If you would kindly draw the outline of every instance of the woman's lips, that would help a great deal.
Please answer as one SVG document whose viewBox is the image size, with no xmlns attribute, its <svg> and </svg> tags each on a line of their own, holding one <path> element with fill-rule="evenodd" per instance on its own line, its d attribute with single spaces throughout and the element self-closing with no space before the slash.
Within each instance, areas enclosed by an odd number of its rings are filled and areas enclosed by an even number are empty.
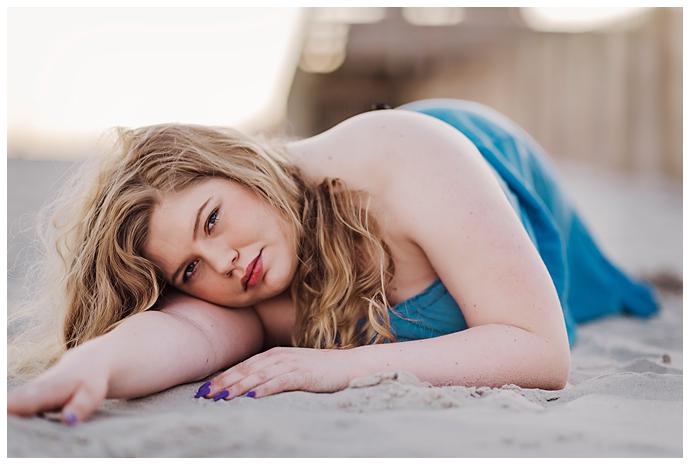
<svg viewBox="0 0 690 465">
<path fill-rule="evenodd" d="M 245 289 L 245 290 L 249 287 L 256 285 L 261 277 L 263 270 L 263 266 L 261 254 L 262 254 L 262 249 L 259 254 L 247 267 L 248 271 L 242 279 L 242 283 Z"/>
</svg>

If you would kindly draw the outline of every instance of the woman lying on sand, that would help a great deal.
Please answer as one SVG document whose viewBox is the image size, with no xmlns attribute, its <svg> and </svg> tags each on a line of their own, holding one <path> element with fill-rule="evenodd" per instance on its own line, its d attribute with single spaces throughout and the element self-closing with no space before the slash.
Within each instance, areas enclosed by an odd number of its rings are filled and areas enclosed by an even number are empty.
<svg viewBox="0 0 690 465">
<path fill-rule="evenodd" d="M 98 176 L 77 175 L 77 181 L 90 180 L 87 191 L 68 186 L 60 202 L 73 210 L 57 209 L 55 243 L 63 262 L 61 332 L 49 369 L 9 394 L 8 413 L 23 416 L 56 409 L 68 425 L 87 419 L 105 398 L 133 398 L 214 376 L 199 388 L 196 397 L 217 400 L 245 396 L 260 398 L 285 391 L 333 392 L 346 388 L 353 378 L 378 371 L 405 370 L 434 385 L 517 385 L 530 388 L 563 389 L 568 379 L 576 323 L 620 312 L 650 317 L 659 307 L 648 285 L 631 280 L 602 255 L 570 202 L 564 197 L 547 154 L 522 129 L 495 111 L 470 101 L 434 99 L 357 115 L 314 137 L 278 144 L 249 137 L 231 129 L 169 124 L 120 131 L 118 150 L 100 166 Z"/>
</svg>

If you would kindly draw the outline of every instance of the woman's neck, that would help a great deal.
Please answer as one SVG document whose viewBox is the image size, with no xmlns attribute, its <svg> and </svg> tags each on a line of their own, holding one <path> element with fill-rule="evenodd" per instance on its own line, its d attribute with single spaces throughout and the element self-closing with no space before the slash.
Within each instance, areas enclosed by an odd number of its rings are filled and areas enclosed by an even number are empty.
<svg viewBox="0 0 690 465">
<path fill-rule="evenodd" d="M 322 169 L 321 162 L 321 156 L 324 152 L 322 145 L 315 139 L 319 136 L 286 142 L 284 146 L 285 150 L 285 155 L 290 163 L 298 168 L 304 177 L 306 182 L 311 185 L 316 186 L 322 182 L 325 176 Z"/>
</svg>

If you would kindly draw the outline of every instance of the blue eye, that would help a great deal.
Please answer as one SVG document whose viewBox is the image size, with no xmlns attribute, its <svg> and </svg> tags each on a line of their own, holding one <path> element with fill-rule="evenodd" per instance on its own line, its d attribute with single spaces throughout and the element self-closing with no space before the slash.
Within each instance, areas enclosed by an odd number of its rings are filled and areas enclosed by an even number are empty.
<svg viewBox="0 0 690 465">
<path fill-rule="evenodd" d="M 194 271 L 195 271 L 198 260 L 193 261 L 195 262 L 190 263 L 183 273 L 182 279 L 183 283 L 186 283 L 193 275 Z"/>
<path fill-rule="evenodd" d="M 187 283 L 194 274 L 198 260 L 193 261 L 195 262 L 190 263 L 183 273 L 182 279 L 183 283 Z M 218 218 L 218 209 L 215 209 L 209 216 L 207 220 L 206 225 L 207 232 L 210 232 L 213 227 L 216 223 Z"/>
<path fill-rule="evenodd" d="M 215 209 L 209 216 L 206 223 L 207 227 L 207 231 L 211 232 L 210 231 L 217 221 L 218 215 L 218 209 Z"/>
</svg>

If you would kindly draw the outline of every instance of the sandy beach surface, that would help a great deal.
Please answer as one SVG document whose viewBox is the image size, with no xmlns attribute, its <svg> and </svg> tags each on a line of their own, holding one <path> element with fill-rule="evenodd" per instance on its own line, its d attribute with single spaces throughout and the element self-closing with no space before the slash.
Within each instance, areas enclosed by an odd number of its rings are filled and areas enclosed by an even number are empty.
<svg viewBox="0 0 690 465">
<path fill-rule="evenodd" d="M 631 275 L 655 280 L 663 309 L 649 321 L 620 315 L 579 326 L 579 339 L 572 352 L 572 368 L 569 383 L 564 390 L 550 391 L 507 385 L 500 388 L 476 387 L 433 387 L 407 372 L 391 371 L 354 379 L 346 390 L 330 394 L 288 392 L 260 399 L 240 398 L 220 402 L 193 398 L 199 383 L 179 386 L 149 397 L 132 400 L 106 400 L 90 421 L 72 428 L 38 417 L 27 419 L 8 417 L 8 457 L 18 457 L 368 457 L 682 457 L 682 202 L 680 185 L 656 178 L 630 178 L 576 164 L 559 162 L 564 184 L 607 255 Z M 33 254 L 25 248 L 31 236 L 29 219 L 39 205 L 53 193 L 60 175 L 71 167 L 65 163 L 8 160 L 8 306 L 21 295 L 24 271 Z M 22 381 L 8 378 L 8 388 Z"/>
</svg>

